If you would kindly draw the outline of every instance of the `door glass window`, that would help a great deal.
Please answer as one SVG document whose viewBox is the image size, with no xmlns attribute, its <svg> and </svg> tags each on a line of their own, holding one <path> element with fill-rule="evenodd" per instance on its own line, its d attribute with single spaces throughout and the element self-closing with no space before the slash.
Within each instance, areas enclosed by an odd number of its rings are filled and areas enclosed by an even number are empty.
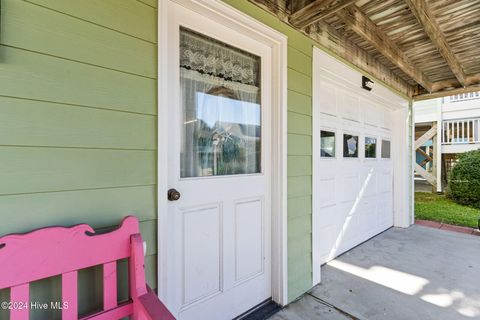
<svg viewBox="0 0 480 320">
<path fill-rule="evenodd" d="M 376 148 L 377 142 L 376 138 L 365 137 L 365 158 L 376 158 Z"/>
<path fill-rule="evenodd" d="M 382 140 L 382 142 L 381 149 L 382 147 L 381 154 L 382 158 L 390 158 L 390 154 L 391 150 L 390 151 L 391 145 L 391 144 L 389 140 Z"/>
<path fill-rule="evenodd" d="M 181 105 L 183 111 L 181 145 L 181 177 L 193 177 L 261 173 L 261 127 L 260 82 L 260 57 L 251 54 L 221 42 L 181 27 L 180 32 L 180 73 Z"/>
<path fill-rule="evenodd" d="M 335 134 L 334 132 L 321 130 L 320 134 L 321 136 L 321 157 L 335 157 Z"/>
<path fill-rule="evenodd" d="M 344 157 L 348 157 L 357 158 L 358 156 L 358 136 L 356 136 L 348 134 L 344 134 L 343 137 L 343 155 Z"/>
</svg>

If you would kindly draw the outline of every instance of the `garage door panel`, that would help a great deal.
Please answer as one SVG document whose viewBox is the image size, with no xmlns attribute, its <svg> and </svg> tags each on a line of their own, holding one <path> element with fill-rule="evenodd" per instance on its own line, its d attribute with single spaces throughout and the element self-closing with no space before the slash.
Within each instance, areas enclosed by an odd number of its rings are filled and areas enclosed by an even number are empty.
<svg viewBox="0 0 480 320">
<path fill-rule="evenodd" d="M 318 196 L 319 202 L 319 206 L 321 207 L 325 207 L 335 205 L 336 201 L 336 181 L 335 177 L 331 176 L 332 177 L 326 177 L 322 179 L 319 180 L 319 182 L 322 187 L 319 191 Z"/>
<path fill-rule="evenodd" d="M 391 193 L 387 193 L 382 196 L 381 200 L 379 200 L 379 205 L 377 211 L 379 221 L 382 226 L 390 226 L 393 222 L 393 218 L 390 214 L 392 211 L 392 202 L 393 196 Z"/>
<path fill-rule="evenodd" d="M 350 175 L 348 176 L 344 176 L 342 180 L 342 186 L 343 186 L 342 190 L 341 201 L 344 203 L 351 202 L 355 201 L 358 195 L 359 187 L 358 188 L 359 179 L 358 175 Z"/>
<path fill-rule="evenodd" d="M 384 117 L 383 126 L 381 126 L 385 129 L 390 130 L 392 129 L 392 124 L 393 120 L 392 117 L 392 113 L 388 110 L 384 110 L 383 113 L 383 119 Z"/>
<path fill-rule="evenodd" d="M 319 93 L 324 93 L 329 99 L 335 95 L 329 102 L 322 99 L 317 107 L 320 111 L 314 120 L 320 123 L 320 128 L 327 128 L 336 132 L 336 158 L 320 158 L 320 152 L 314 154 L 318 160 L 314 173 L 316 184 L 314 196 L 318 200 L 314 214 L 316 222 L 314 227 L 319 234 L 314 240 L 318 242 L 315 247 L 320 251 L 320 263 L 325 263 L 355 246 L 390 227 L 393 223 L 392 197 L 393 191 L 393 178 L 392 161 L 381 158 L 381 139 L 387 139 L 391 141 L 390 132 L 392 120 L 391 111 L 377 102 L 358 95 L 345 89 L 322 83 L 322 88 Z M 343 158 L 343 133 L 358 135 L 358 158 Z M 377 138 L 376 158 L 365 159 L 365 137 Z"/>
<path fill-rule="evenodd" d="M 361 177 L 361 184 L 363 192 L 363 197 L 369 197 L 376 196 L 377 192 L 377 177 L 376 168 L 370 167 L 372 168 L 366 168 L 363 173 Z"/>
<path fill-rule="evenodd" d="M 356 96 L 352 95 L 345 91 L 343 91 L 343 97 L 341 106 L 342 116 L 345 119 L 352 120 L 350 121 L 360 122 L 360 115 L 358 103 L 358 99 Z"/>
<path fill-rule="evenodd" d="M 335 86 L 325 81 L 321 81 L 320 84 L 320 88 L 319 92 L 321 97 L 322 97 L 322 108 L 319 110 L 323 113 L 332 115 L 336 116 L 337 114 L 337 96 L 336 92 L 337 90 Z"/>
<path fill-rule="evenodd" d="M 384 168 L 383 171 L 381 173 L 379 181 L 379 193 L 384 193 L 391 192 L 393 187 L 392 172 L 390 171 L 386 171 Z"/>
<path fill-rule="evenodd" d="M 332 206 L 325 207 L 320 210 L 319 215 L 321 218 L 317 220 L 320 222 L 320 226 L 317 226 L 317 233 L 318 249 L 321 255 L 324 259 L 329 256 L 330 252 L 334 248 L 336 238 L 337 238 L 340 231 L 339 228 L 339 224 L 335 222 L 337 221 L 336 216 L 338 212 L 336 204 Z"/>
<path fill-rule="evenodd" d="M 366 108 L 365 113 L 365 124 L 368 125 L 376 127 L 382 127 L 384 124 L 384 117 L 383 110 L 379 107 L 375 105 L 371 105 Z"/>
</svg>

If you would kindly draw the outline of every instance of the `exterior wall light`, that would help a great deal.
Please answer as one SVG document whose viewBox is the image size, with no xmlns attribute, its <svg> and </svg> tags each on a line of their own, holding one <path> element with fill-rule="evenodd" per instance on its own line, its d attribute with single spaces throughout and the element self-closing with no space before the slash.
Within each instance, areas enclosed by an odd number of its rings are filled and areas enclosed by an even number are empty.
<svg viewBox="0 0 480 320">
<path fill-rule="evenodd" d="M 374 83 L 373 81 L 368 78 L 364 76 L 362 76 L 362 88 L 363 88 L 368 91 L 371 91 L 373 87 Z"/>
</svg>

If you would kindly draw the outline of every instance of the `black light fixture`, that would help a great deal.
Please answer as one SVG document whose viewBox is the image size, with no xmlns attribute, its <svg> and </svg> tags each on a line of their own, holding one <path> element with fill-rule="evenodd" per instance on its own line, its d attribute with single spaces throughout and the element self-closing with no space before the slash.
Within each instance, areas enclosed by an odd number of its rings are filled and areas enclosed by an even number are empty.
<svg viewBox="0 0 480 320">
<path fill-rule="evenodd" d="M 364 76 L 362 76 L 362 88 L 363 88 L 368 91 L 371 91 L 373 87 L 374 82 L 368 78 Z"/>
</svg>

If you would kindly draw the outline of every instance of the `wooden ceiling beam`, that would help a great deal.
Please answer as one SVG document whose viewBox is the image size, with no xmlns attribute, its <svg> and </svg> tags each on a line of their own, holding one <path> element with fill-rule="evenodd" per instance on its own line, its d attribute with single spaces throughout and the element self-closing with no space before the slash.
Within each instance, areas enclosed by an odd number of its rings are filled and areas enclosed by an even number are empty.
<svg viewBox="0 0 480 320">
<path fill-rule="evenodd" d="M 480 85 L 474 85 L 464 88 L 459 88 L 448 90 L 443 90 L 432 93 L 428 93 L 424 94 L 414 95 L 413 98 L 414 101 L 419 101 L 432 99 L 444 97 L 453 95 L 458 94 L 474 92 L 479 92 L 480 90 Z"/>
<path fill-rule="evenodd" d="M 434 82 L 432 84 L 432 92 L 435 92 L 443 90 L 459 89 L 463 87 L 461 85 L 456 78 L 451 78 L 453 79 L 440 80 L 442 81 Z M 480 73 L 478 74 L 467 75 L 465 79 L 466 79 L 466 83 L 468 83 L 468 85 L 476 85 L 480 84 Z"/>
<path fill-rule="evenodd" d="M 439 27 L 432 12 L 428 6 L 425 0 L 405 0 L 410 9 L 435 46 L 446 61 L 452 72 L 463 87 L 469 85 L 467 78 L 458 60 L 453 53 L 445 37 Z"/>
<path fill-rule="evenodd" d="M 419 70 L 407 56 L 399 49 L 395 43 L 391 41 L 387 35 L 378 27 L 362 12 L 356 7 L 356 6 L 352 6 L 343 9 L 337 12 L 337 16 L 353 31 L 367 41 L 374 47 L 384 56 L 400 69 L 422 86 L 430 93 L 432 90 L 432 84 L 421 70 Z"/>
<path fill-rule="evenodd" d="M 289 23 L 298 28 L 303 28 L 313 23 L 321 20 L 333 15 L 340 10 L 354 3 L 359 0 L 317 0 L 297 11 L 292 14 L 289 18 Z"/>
<path fill-rule="evenodd" d="M 336 29 L 321 21 L 320 21 L 305 28 L 297 30 L 315 42 L 317 46 L 328 52 L 345 63 L 355 68 L 373 80 L 382 83 L 401 95 L 409 99 L 413 96 L 415 87 L 410 84 L 384 64 L 341 34 Z M 285 23 L 289 24 L 286 7 L 273 5 L 283 0 L 248 0 L 268 12 L 272 13 Z M 292 34 L 291 36 L 301 36 Z"/>
<path fill-rule="evenodd" d="M 414 91 L 414 87 L 400 77 L 388 67 L 383 64 L 367 52 L 345 37 L 332 27 L 323 22 L 319 22 L 301 30 L 305 34 L 319 45 L 320 47 L 336 56 L 338 58 L 362 71 L 368 77 L 374 77 L 374 81 L 376 80 L 381 82 L 397 92 L 409 98 L 413 97 Z"/>
</svg>

